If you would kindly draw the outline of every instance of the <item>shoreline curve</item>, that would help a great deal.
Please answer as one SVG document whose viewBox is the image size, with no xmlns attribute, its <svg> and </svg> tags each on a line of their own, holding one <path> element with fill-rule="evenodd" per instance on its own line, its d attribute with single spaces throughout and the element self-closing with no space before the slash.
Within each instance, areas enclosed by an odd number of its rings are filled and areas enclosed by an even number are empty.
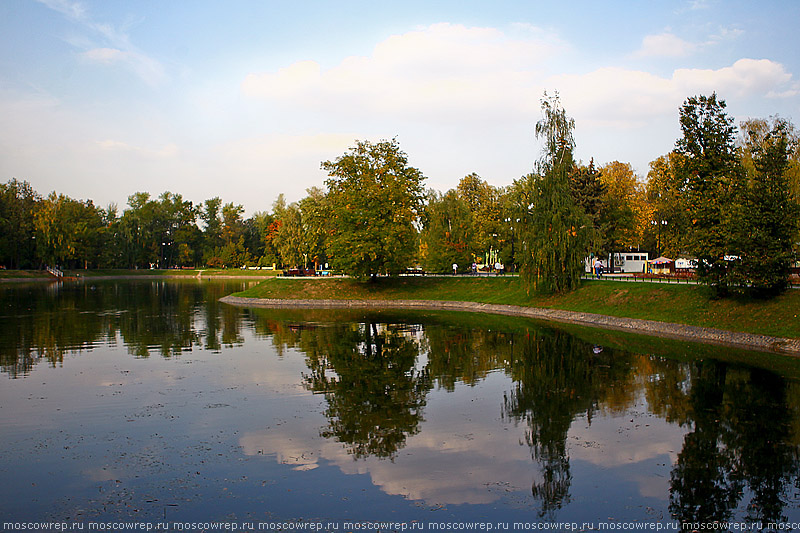
<svg viewBox="0 0 800 533">
<path fill-rule="evenodd" d="M 591 313 L 499 304 L 488 304 L 472 302 L 421 300 L 330 300 L 308 299 L 266 299 L 226 296 L 219 300 L 224 303 L 240 307 L 311 309 L 388 309 L 411 310 L 460 311 L 516 316 L 548 321 L 577 324 L 667 338 L 745 348 L 800 357 L 800 339 L 777 337 L 641 319 L 616 317 Z"/>
</svg>

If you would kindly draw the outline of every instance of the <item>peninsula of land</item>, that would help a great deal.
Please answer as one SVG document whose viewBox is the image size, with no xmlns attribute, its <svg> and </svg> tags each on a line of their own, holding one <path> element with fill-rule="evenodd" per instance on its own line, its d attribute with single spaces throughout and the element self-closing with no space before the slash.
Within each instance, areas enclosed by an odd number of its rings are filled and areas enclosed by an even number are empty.
<svg viewBox="0 0 800 533">
<path fill-rule="evenodd" d="M 230 295 L 220 299 L 224 303 L 241 307 L 332 309 L 387 309 L 410 310 L 461 311 L 525 317 L 533 319 L 585 325 L 607 329 L 626 331 L 661 337 L 745 348 L 786 354 L 800 357 L 800 339 L 780 337 L 697 326 L 633 318 L 625 318 L 592 313 L 546 308 L 459 301 L 365 299 L 358 300 L 346 299 L 301 299 L 255 298 Z"/>
</svg>

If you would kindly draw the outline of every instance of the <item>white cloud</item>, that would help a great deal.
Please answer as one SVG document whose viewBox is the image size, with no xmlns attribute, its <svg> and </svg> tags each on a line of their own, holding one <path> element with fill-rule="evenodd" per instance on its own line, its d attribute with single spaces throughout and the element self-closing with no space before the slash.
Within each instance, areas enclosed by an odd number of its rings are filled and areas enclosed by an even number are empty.
<svg viewBox="0 0 800 533">
<path fill-rule="evenodd" d="M 558 51 L 559 43 L 557 39 L 550 42 L 540 37 L 512 38 L 495 28 L 469 28 L 461 25 L 437 24 L 426 28 L 390 37 L 377 45 L 370 57 L 349 57 L 333 68 L 324 70 L 314 61 L 298 62 L 275 72 L 249 74 L 242 84 L 242 91 L 248 97 L 295 105 L 301 108 L 315 110 L 344 110 L 348 114 L 368 115 L 375 112 L 428 119 L 458 115 L 467 110 L 473 116 L 517 116 L 521 107 L 530 113 L 538 109 L 539 86 L 537 82 L 543 75 L 544 62 Z"/>
<path fill-rule="evenodd" d="M 566 110 L 579 121 L 581 126 L 587 125 L 606 128 L 610 126 L 626 128 L 642 126 L 657 116 L 674 111 L 682 98 L 671 80 L 647 72 L 608 67 L 584 74 L 555 76 L 548 81 L 549 86 L 558 87 Z"/>
<path fill-rule="evenodd" d="M 117 49 L 107 48 L 94 48 L 83 53 L 82 56 L 90 61 L 106 64 L 112 64 L 120 61 L 124 61 L 128 54 Z"/>
<path fill-rule="evenodd" d="M 724 98 L 744 97 L 791 96 L 797 88 L 790 85 L 791 76 L 782 65 L 770 60 L 742 59 L 730 66 L 717 69 L 677 69 L 669 78 L 643 70 L 606 67 L 584 73 L 547 76 L 548 59 L 558 52 L 560 44 L 547 43 L 536 31 L 513 39 L 498 29 L 438 24 L 429 27 L 390 37 L 377 45 L 370 57 L 349 57 L 333 68 L 324 69 L 315 61 L 300 61 L 278 71 L 249 74 L 240 87 L 246 96 L 271 103 L 284 109 L 288 106 L 297 110 L 345 119 L 349 122 L 379 117 L 384 122 L 411 121 L 471 128 L 480 123 L 522 122 L 533 123 L 539 118 L 539 98 L 545 88 L 559 91 L 567 109 L 583 126 L 641 128 L 657 117 L 672 115 L 687 96 L 715 91 Z M 646 37 L 639 53 L 643 55 L 687 55 L 698 46 L 667 33 Z"/>
<path fill-rule="evenodd" d="M 770 60 L 740 59 L 731 66 L 715 70 L 705 69 L 680 69 L 675 71 L 673 78 L 676 87 L 689 93 L 709 93 L 715 91 L 723 97 L 734 96 L 742 97 L 760 95 L 765 96 L 769 93 L 779 91 L 791 81 L 792 75 L 788 73 L 782 65 Z"/>
<path fill-rule="evenodd" d="M 680 38 L 673 34 L 668 32 L 655 35 L 644 36 L 641 47 L 634 55 L 637 57 L 682 57 L 690 55 L 697 50 L 698 46 Z"/>
<path fill-rule="evenodd" d="M 791 83 L 792 77 L 781 64 L 768 60 L 741 59 L 730 66 L 717 69 L 678 69 L 668 78 L 642 71 L 617 68 L 602 68 L 585 74 L 554 76 L 547 81 L 548 86 L 559 88 L 566 109 L 582 126 L 635 128 L 645 126 L 657 117 L 676 114 L 678 106 L 689 96 L 716 92 L 722 99 L 777 96 L 791 96 L 795 88 Z"/>
<path fill-rule="evenodd" d="M 636 58 L 673 58 L 686 57 L 722 44 L 739 39 L 745 34 L 742 29 L 734 26 L 717 28 L 716 32 L 710 35 L 702 42 L 692 42 L 684 39 L 667 30 L 661 33 L 648 35 L 643 38 L 641 47 L 632 56 Z"/>
</svg>

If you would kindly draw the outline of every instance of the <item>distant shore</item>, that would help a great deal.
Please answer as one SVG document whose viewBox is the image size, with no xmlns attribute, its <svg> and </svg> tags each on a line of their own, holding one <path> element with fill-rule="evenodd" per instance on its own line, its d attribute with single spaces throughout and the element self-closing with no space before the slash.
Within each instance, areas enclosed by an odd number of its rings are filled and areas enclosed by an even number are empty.
<svg viewBox="0 0 800 533">
<path fill-rule="evenodd" d="M 172 269 L 168 270 L 93 270 L 65 271 L 63 279 L 69 281 L 106 280 L 136 280 L 179 279 L 224 279 L 263 280 L 276 277 L 280 271 L 266 270 L 201 269 L 193 270 L 183 270 Z M 42 271 L 0 271 L 0 283 L 49 282 L 54 282 L 60 280 Z"/>
</svg>

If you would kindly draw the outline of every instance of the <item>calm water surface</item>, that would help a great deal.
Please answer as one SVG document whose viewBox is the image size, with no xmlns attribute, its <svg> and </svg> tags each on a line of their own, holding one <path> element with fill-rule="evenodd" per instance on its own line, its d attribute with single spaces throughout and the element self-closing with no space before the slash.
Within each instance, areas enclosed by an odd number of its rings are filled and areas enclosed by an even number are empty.
<svg viewBox="0 0 800 533">
<path fill-rule="evenodd" d="M 751 354 L 582 329 L 560 330 L 527 320 L 464 314 L 419 314 L 244 310 L 218 303 L 217 298 L 246 287 L 246 282 L 137 282 L 0 286 L 0 492 L 0 515 L 3 521 L 253 521 L 395 521 L 412 523 L 516 522 L 661 523 L 727 521 L 800 522 L 800 391 L 791 362 L 781 375 L 740 363 Z"/>
</svg>

